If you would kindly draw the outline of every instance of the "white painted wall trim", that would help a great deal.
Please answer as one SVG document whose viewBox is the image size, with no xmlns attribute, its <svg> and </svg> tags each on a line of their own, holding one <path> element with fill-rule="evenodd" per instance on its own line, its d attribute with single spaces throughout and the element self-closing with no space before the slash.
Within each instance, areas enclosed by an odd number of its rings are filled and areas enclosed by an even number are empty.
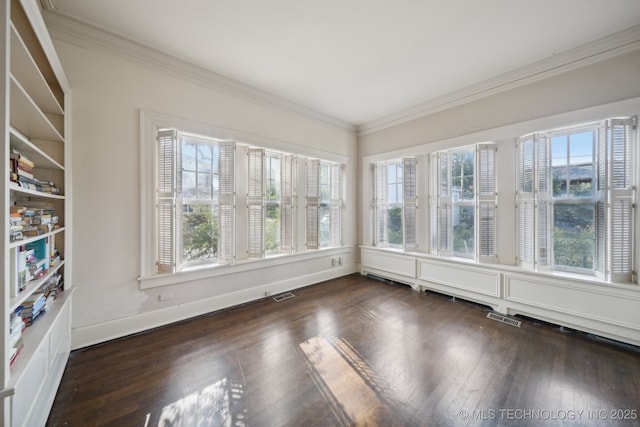
<svg viewBox="0 0 640 427">
<path fill-rule="evenodd" d="M 72 339 L 71 346 L 73 350 L 133 334 L 205 314 L 264 298 L 267 291 L 272 295 L 301 288 L 327 280 L 333 279 L 357 272 L 355 264 L 350 264 L 328 270 L 321 271 L 280 281 L 269 283 L 243 290 L 187 303 L 123 318 L 72 329 Z"/>
<path fill-rule="evenodd" d="M 239 97 L 261 105 L 279 108 L 318 121 L 363 135 L 369 134 L 447 109 L 542 80 L 640 49 L 640 25 L 635 26 L 511 71 L 443 95 L 385 117 L 356 126 L 280 97 L 183 61 L 125 38 L 121 36 L 64 14 L 56 10 L 43 12 L 47 26 L 52 37 L 81 47 L 111 52 L 133 60 L 138 63 L 183 79 Z"/>
<path fill-rule="evenodd" d="M 118 55 L 146 67 L 150 67 L 155 71 L 161 71 L 169 75 L 249 101 L 253 103 L 286 111 L 320 122 L 343 129 L 355 132 L 357 128 L 351 124 L 275 95 L 221 75 L 204 69 L 143 45 L 114 33 L 56 11 L 43 11 L 44 18 L 52 38 L 92 50 L 104 51 Z"/>
<path fill-rule="evenodd" d="M 640 24 L 567 51 L 561 52 L 555 55 L 452 92 L 382 118 L 362 124 L 357 129 L 360 136 L 372 133 L 448 109 L 542 80 L 640 49 Z"/>
<path fill-rule="evenodd" d="M 243 260 L 231 265 L 219 265 L 198 269 L 186 270 L 171 274 L 154 274 L 149 276 L 137 278 L 140 284 L 140 289 L 147 289 L 192 281 L 199 280 L 257 270 L 269 268 L 280 265 L 290 264 L 303 261 L 331 256 L 349 255 L 356 252 L 353 247 L 341 247 L 339 248 L 326 248 L 315 250 L 311 250 L 300 253 L 287 255 L 282 255 L 260 259 L 253 259 Z"/>
</svg>

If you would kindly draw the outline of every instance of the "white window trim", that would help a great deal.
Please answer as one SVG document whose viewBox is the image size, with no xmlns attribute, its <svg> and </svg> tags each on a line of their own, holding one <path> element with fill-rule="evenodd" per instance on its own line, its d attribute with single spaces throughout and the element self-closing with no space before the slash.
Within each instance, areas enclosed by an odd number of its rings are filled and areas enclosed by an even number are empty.
<svg viewBox="0 0 640 427">
<path fill-rule="evenodd" d="M 372 214 L 372 234 L 374 246 L 382 248 L 399 249 L 405 252 L 411 252 L 418 249 L 418 177 L 417 158 L 413 156 L 373 163 L 372 167 L 373 171 L 372 178 L 373 183 Z M 390 207 L 401 209 L 402 244 L 389 244 L 388 237 L 387 213 Z M 402 170 L 399 177 L 396 169 L 396 196 L 398 186 L 403 194 L 393 202 L 388 201 L 388 165 L 397 165 L 401 165 Z M 397 182 L 398 178 L 402 181 Z"/>
<path fill-rule="evenodd" d="M 304 226 L 305 230 L 305 250 L 313 250 L 341 247 L 345 239 L 344 217 L 345 213 L 346 166 L 345 162 L 338 162 L 315 158 L 307 158 L 305 162 L 305 184 L 304 188 L 305 214 Z M 330 220 L 329 241 L 326 246 L 322 246 L 320 231 L 320 209 L 323 205 L 329 209 Z M 321 167 L 328 167 L 329 189 L 328 187 L 329 196 L 328 200 L 323 201 L 320 196 L 321 190 Z"/>
<path fill-rule="evenodd" d="M 516 137 L 532 133 L 539 129 L 559 129 L 575 127 L 567 124 L 578 124 L 599 121 L 604 117 L 640 116 L 640 96 L 623 100 L 541 117 L 440 140 L 428 140 L 421 144 L 410 147 L 364 155 L 361 160 L 360 177 L 363 183 L 359 202 L 362 212 L 369 214 L 362 216 L 361 230 L 363 243 L 360 247 L 392 252 L 402 252 L 397 249 L 378 247 L 375 243 L 375 208 L 371 201 L 375 199 L 374 176 L 374 164 L 405 156 L 428 157 L 434 152 L 468 145 L 469 141 L 496 141 L 499 148 L 512 144 Z M 481 266 L 543 276 L 544 277 L 573 280 L 586 283 L 605 284 L 609 287 L 624 289 L 637 288 L 640 283 L 640 274 L 631 282 L 607 282 L 594 276 L 588 276 L 559 271 L 536 271 L 516 265 L 515 258 L 519 248 L 517 213 L 515 207 L 515 185 L 512 190 L 508 184 L 503 197 L 513 202 L 513 210 L 503 202 L 497 212 L 505 219 L 499 222 L 496 244 L 498 258 L 495 264 L 475 264 Z M 430 253 L 424 248 L 430 246 L 431 230 L 428 234 L 427 245 L 413 254 L 423 257 L 443 260 L 447 262 L 468 264 L 473 262 L 466 259 L 439 256 Z M 637 148 L 633 160 L 637 162 L 634 179 L 637 183 L 640 175 L 640 132 L 636 132 Z M 635 250 L 634 257 L 636 267 L 640 265 L 640 233 L 636 232 L 633 237 Z M 427 214 L 423 211 L 419 218 L 418 223 L 431 228 L 431 213 Z M 635 225 L 640 225 L 640 209 L 635 209 Z M 517 151 L 510 152 L 517 163 Z M 422 201 L 428 201 L 429 197 L 421 193 Z M 636 191 L 635 202 L 640 198 L 640 192 Z M 502 183 L 500 169 L 496 178 Z M 433 167 L 429 164 L 429 179 Z M 504 224 L 510 224 L 505 234 Z M 514 170 L 513 177 L 518 176 Z M 434 204 L 429 201 L 430 208 Z"/>
<path fill-rule="evenodd" d="M 637 198 L 635 185 L 640 167 L 638 156 L 638 123 L 637 116 L 626 115 L 620 121 L 619 116 L 607 117 L 560 128 L 544 130 L 537 133 L 525 135 L 517 139 L 517 150 L 519 162 L 516 177 L 518 181 L 517 213 L 520 223 L 520 230 L 518 234 L 518 266 L 535 271 L 554 271 L 571 274 L 597 277 L 601 281 L 609 283 L 637 281 L 635 255 L 637 241 L 633 237 L 638 216 L 635 207 Z M 605 229 L 600 242 L 596 241 L 594 249 L 593 270 L 584 270 L 562 266 L 555 266 L 553 262 L 552 210 L 555 203 L 562 204 L 561 200 L 555 201 L 552 192 L 550 141 L 551 136 L 577 132 L 590 128 L 595 134 L 595 150 L 601 150 L 600 156 L 594 160 L 594 193 L 591 198 L 585 198 L 593 203 L 600 202 L 605 204 L 602 227 Z M 625 149 L 626 155 L 624 164 L 631 163 L 624 175 L 627 182 L 632 183 L 624 188 L 616 189 L 613 184 L 614 180 L 610 169 L 615 161 L 610 133 L 612 126 L 634 126 L 627 135 Z M 533 149 L 532 162 L 532 194 L 520 192 L 522 177 L 521 170 L 523 161 L 521 146 L 525 142 L 531 142 Z M 619 200 L 626 202 L 623 212 L 616 216 L 613 210 L 614 202 Z M 629 222 L 629 230 L 620 231 L 615 228 L 616 220 Z M 615 251 L 628 253 L 628 258 L 616 263 Z M 531 204 L 536 207 L 532 215 L 524 216 L 524 207 Z M 598 248 L 604 253 L 600 272 L 597 267 Z M 523 223 L 527 223 L 528 236 L 522 239 Z M 623 266 L 624 272 L 615 271 L 614 264 Z M 601 190 L 603 194 L 597 195 L 602 179 L 606 179 Z M 604 178 L 599 176 L 598 170 L 604 171 Z M 550 206 L 547 210 L 540 208 L 546 204 Z M 625 218 L 624 213 L 630 214 Z M 600 147 L 604 143 L 604 148 Z"/>
<path fill-rule="evenodd" d="M 188 270 L 170 274 L 156 272 L 156 245 L 157 241 L 155 215 L 156 210 L 155 191 L 155 174 L 156 138 L 157 130 L 163 128 L 175 128 L 185 132 L 206 136 L 216 139 L 237 140 L 239 145 L 247 145 L 260 146 L 270 150 L 293 153 L 300 157 L 319 158 L 344 165 L 346 171 L 353 167 L 351 160 L 346 156 L 258 136 L 254 134 L 226 129 L 209 123 L 205 123 L 152 111 L 140 109 L 139 114 L 140 131 L 139 136 L 140 164 L 140 272 L 138 279 L 140 289 L 146 289 L 213 277 L 298 261 L 296 257 L 308 252 L 298 250 L 297 254 L 285 254 L 263 259 L 237 260 L 235 265 L 225 265 L 219 264 L 193 267 Z M 312 258 L 330 255 L 337 251 L 353 250 L 352 246 L 342 246 L 309 251 Z M 348 174 L 344 172 L 343 188 L 346 188 Z M 237 240 L 234 247 L 238 247 Z M 345 236 L 343 227 L 343 240 Z"/>
<path fill-rule="evenodd" d="M 457 258 L 479 264 L 486 263 L 495 263 L 497 259 L 497 233 L 496 229 L 497 215 L 497 188 L 496 153 L 498 145 L 494 142 L 481 142 L 469 145 L 463 145 L 431 153 L 431 191 L 429 196 L 431 221 L 430 253 L 441 258 Z M 454 201 L 451 192 L 451 157 L 453 153 L 468 151 L 473 152 L 474 166 L 474 200 L 464 200 Z M 454 252 L 453 247 L 453 229 L 451 217 L 456 206 L 463 206 L 472 207 L 474 211 L 474 252 L 468 256 Z M 442 183 L 442 161 L 446 162 L 446 173 L 448 181 L 444 187 Z M 491 231 L 491 242 L 487 242 L 481 239 L 483 232 Z M 483 249 L 490 245 L 493 249 L 493 253 L 489 255 L 483 253 Z M 447 232 L 442 234 L 441 224 L 446 222 Z M 483 209 L 492 213 L 483 217 Z M 443 250 L 441 242 L 447 240 Z M 442 217 L 442 213 L 446 213 L 446 217 Z M 491 174 L 485 174 L 490 169 Z M 483 223 L 483 218 L 487 223 Z"/>
</svg>

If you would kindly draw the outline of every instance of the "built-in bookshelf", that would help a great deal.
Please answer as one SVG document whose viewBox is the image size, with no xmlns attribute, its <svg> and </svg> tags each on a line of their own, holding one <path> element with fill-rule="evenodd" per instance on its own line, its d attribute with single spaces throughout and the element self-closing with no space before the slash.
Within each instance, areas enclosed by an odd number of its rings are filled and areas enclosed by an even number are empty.
<svg viewBox="0 0 640 427">
<path fill-rule="evenodd" d="M 0 109 L 4 142 L 0 157 L 7 167 L 1 189 L 3 200 L 2 256 L 4 260 L 2 318 L 3 341 L 2 358 L 3 364 L 0 396 L 3 400 L 0 424 L 7 426 L 44 425 L 69 355 L 72 290 L 70 262 L 71 257 L 70 242 L 71 205 L 70 200 L 70 139 L 67 132 L 69 117 L 69 86 L 46 29 L 38 0 L 6 0 L 1 15 L 3 30 L 1 38 L 6 65 L 0 72 L 4 80 L 3 103 Z"/>
</svg>

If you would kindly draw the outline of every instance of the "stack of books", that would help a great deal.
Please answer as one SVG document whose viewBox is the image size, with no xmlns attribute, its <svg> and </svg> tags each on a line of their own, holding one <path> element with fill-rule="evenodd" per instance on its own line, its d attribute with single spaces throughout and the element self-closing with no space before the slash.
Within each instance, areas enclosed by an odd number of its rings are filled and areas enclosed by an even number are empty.
<svg viewBox="0 0 640 427">
<path fill-rule="evenodd" d="M 50 232 L 54 229 L 59 227 L 58 223 L 59 219 L 52 207 L 40 208 L 16 205 L 10 207 L 10 235 L 11 241 L 20 240 L 29 237 L 39 236 Z"/>
<path fill-rule="evenodd" d="M 43 292 L 48 303 L 56 298 L 63 290 L 63 284 L 62 275 L 58 272 L 56 272 L 42 285 L 41 290 Z"/>
<path fill-rule="evenodd" d="M 33 170 L 35 166 L 34 162 L 29 159 L 15 150 L 12 150 L 9 157 L 10 161 L 10 177 L 12 181 L 19 183 L 21 178 L 31 179 L 30 180 L 34 179 Z"/>
<path fill-rule="evenodd" d="M 24 321 L 27 326 L 32 325 L 35 320 L 45 311 L 46 305 L 46 295 L 42 292 L 38 291 L 33 294 L 28 298 L 21 304 L 22 311 L 21 314 Z"/>
<path fill-rule="evenodd" d="M 14 149 L 10 154 L 10 169 L 9 173 L 11 181 L 15 182 L 22 187 L 32 190 L 54 194 L 59 194 L 59 190 L 52 181 L 44 181 L 37 179 L 34 175 L 34 171 L 35 163 Z"/>
<path fill-rule="evenodd" d="M 22 217 L 20 213 L 11 211 L 10 216 L 10 241 L 22 240 L 24 237 L 23 233 L 24 227 L 24 222 Z"/>
<path fill-rule="evenodd" d="M 15 312 L 11 314 L 10 319 L 10 364 L 12 365 L 18 355 L 22 349 L 24 345 L 23 336 L 22 336 L 25 325 L 21 315 L 22 309 L 18 308 Z"/>
</svg>

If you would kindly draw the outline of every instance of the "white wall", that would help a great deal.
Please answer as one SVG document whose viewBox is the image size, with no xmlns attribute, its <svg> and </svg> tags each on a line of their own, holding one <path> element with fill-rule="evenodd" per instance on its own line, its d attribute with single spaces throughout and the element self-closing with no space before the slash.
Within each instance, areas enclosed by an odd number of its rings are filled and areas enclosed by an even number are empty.
<svg viewBox="0 0 640 427">
<path fill-rule="evenodd" d="M 72 87 L 73 178 L 73 274 L 75 287 L 73 314 L 73 347 L 83 346 L 191 316 L 264 296 L 265 290 L 274 293 L 355 271 L 356 189 L 355 161 L 349 162 L 347 172 L 346 250 L 328 252 L 321 258 L 294 256 L 288 261 L 259 261 L 258 268 L 231 268 L 231 273 L 142 291 L 137 280 L 140 273 L 140 196 L 139 114 L 141 109 L 198 122 L 292 147 L 355 159 L 357 154 L 355 132 L 232 95 L 227 92 L 214 90 L 162 73 L 107 52 L 86 49 L 63 41 L 56 41 L 56 47 Z M 345 260 L 342 267 L 331 267 L 331 257 L 337 254 Z M 159 293 L 173 293 L 173 298 L 163 302 L 159 301 Z"/>
<path fill-rule="evenodd" d="M 361 171 L 359 194 L 361 198 L 358 208 L 358 217 L 363 218 L 358 235 L 358 243 L 370 244 L 370 212 L 371 201 L 368 163 L 404 155 L 423 155 L 444 147 L 469 144 L 484 141 L 501 141 L 504 148 L 499 155 L 502 162 L 511 162 L 515 157 L 505 151 L 514 149 L 507 144 L 518 136 L 529 132 L 571 124 L 573 120 L 583 121 L 596 120 L 604 118 L 596 108 L 591 116 L 589 111 L 579 111 L 640 96 L 640 49 L 610 59 L 452 108 L 424 116 L 420 118 L 359 136 L 359 160 Z M 501 197 L 513 197 L 509 192 L 515 189 L 515 181 L 510 178 L 501 180 L 499 176 L 511 177 L 511 172 L 499 168 L 498 184 Z M 505 243 L 501 247 L 507 255 L 509 245 Z M 501 163 L 500 168 L 506 167 L 511 168 L 513 164 Z M 510 221 L 509 217 L 503 216 L 500 221 Z M 427 206 L 422 203 L 424 215 Z M 621 114 L 632 114 L 632 110 Z M 502 222 L 503 227 L 511 226 Z M 422 222 L 427 221 L 423 214 Z M 427 226 L 424 222 L 422 230 Z"/>
<path fill-rule="evenodd" d="M 362 271 L 406 283 L 417 289 L 429 289 L 488 305 L 505 314 L 522 314 L 640 346 L 640 315 L 637 309 L 640 298 L 640 286 L 636 284 L 617 284 L 603 283 L 593 278 L 565 275 L 556 272 L 536 273 L 516 267 L 516 165 L 515 138 L 528 133 L 624 115 L 640 115 L 640 50 L 638 50 L 566 73 L 374 132 L 362 134 L 359 138 L 361 197 L 359 212 L 361 223 L 359 242 L 371 246 L 372 235 L 371 216 L 372 180 L 371 163 L 411 155 L 418 156 L 418 191 L 419 195 L 418 228 L 420 246 L 417 254 L 369 247 L 360 250 Z M 497 142 L 498 217 L 497 221 L 498 265 L 480 265 L 451 258 L 441 258 L 428 255 L 428 169 L 427 154 L 437 150 L 487 141 Z M 636 248 L 640 248 L 640 234 L 635 233 Z M 636 250 L 636 269 L 640 262 L 640 251 Z M 636 223 L 640 223 L 640 212 L 636 211 Z M 636 162 L 640 164 L 640 154 L 637 149 Z"/>
</svg>

